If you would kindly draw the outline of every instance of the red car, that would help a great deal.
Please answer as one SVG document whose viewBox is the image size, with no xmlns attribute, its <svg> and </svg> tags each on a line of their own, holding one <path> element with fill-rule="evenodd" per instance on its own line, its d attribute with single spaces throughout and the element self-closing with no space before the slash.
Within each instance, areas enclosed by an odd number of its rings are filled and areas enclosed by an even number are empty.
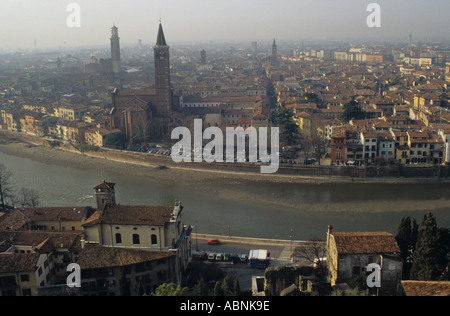
<svg viewBox="0 0 450 316">
<path fill-rule="evenodd" d="M 217 239 L 212 239 L 208 241 L 208 244 L 211 245 L 219 245 L 220 243 L 221 242 Z"/>
</svg>

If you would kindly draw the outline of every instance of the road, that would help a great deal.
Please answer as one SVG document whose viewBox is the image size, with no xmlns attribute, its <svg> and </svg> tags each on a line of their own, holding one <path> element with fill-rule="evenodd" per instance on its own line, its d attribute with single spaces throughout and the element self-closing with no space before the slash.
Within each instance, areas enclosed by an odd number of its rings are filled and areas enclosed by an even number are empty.
<svg viewBox="0 0 450 316">
<path fill-rule="evenodd" d="M 251 249 L 266 249 L 270 254 L 270 267 L 290 264 L 290 246 L 280 245 L 259 245 L 252 243 L 225 241 L 218 245 L 208 245 L 206 239 L 192 239 L 194 253 L 198 248 L 198 252 L 230 254 L 235 253 L 239 255 L 244 254 L 248 254 Z M 251 269 L 248 264 L 242 263 L 233 264 L 229 262 L 214 262 L 215 265 L 220 267 L 225 273 L 230 274 L 233 278 L 238 277 L 240 286 L 242 290 L 252 289 L 252 277 L 257 276 L 264 276 L 265 270 L 263 269 Z M 209 261 L 204 264 L 211 264 Z"/>
</svg>

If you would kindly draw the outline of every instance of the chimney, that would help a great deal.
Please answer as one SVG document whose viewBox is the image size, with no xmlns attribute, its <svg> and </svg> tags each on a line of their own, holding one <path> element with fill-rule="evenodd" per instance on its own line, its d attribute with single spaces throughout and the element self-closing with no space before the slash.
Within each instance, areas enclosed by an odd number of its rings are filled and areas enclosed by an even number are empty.
<svg viewBox="0 0 450 316">
<path fill-rule="evenodd" d="M 332 225 L 328 225 L 327 238 L 327 249 L 329 246 L 330 240 L 330 236 L 332 232 L 333 228 L 333 226 Z"/>
</svg>

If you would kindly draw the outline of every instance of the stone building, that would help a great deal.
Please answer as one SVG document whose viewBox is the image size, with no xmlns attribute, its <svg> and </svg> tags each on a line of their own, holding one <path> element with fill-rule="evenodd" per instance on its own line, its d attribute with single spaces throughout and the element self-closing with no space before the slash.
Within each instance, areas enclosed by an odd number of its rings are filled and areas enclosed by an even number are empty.
<svg viewBox="0 0 450 316">
<path fill-rule="evenodd" d="M 162 283 L 181 283 L 185 271 L 191 259 L 191 227 L 183 224 L 182 217 L 183 207 L 179 201 L 173 206 L 144 206 L 122 205 L 116 204 L 114 183 L 103 182 L 95 187 L 97 202 L 97 211 L 83 222 L 84 238 L 82 242 L 83 249 L 78 260 L 82 273 L 83 294 L 119 295 L 119 282 L 125 273 L 131 294 L 149 293 Z"/>
<path fill-rule="evenodd" d="M 400 257 L 400 250 L 395 238 L 392 234 L 384 232 L 333 232 L 331 226 L 329 226 L 326 245 L 327 253 L 328 276 L 332 287 L 342 283 L 347 283 L 352 279 L 360 277 L 367 278 L 373 271 L 367 272 L 367 266 L 373 263 L 378 264 L 381 269 L 381 285 L 376 294 L 383 295 L 397 295 L 401 279 L 403 263 Z"/>
</svg>

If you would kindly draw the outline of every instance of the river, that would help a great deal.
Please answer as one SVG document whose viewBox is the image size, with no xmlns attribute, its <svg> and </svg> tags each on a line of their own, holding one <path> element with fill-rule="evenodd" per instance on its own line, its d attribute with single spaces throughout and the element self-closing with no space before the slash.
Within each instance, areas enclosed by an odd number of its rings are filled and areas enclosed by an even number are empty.
<svg viewBox="0 0 450 316">
<path fill-rule="evenodd" d="M 207 190 L 171 181 L 155 181 L 144 176 L 129 175 L 109 170 L 94 170 L 51 164 L 0 152 L 0 161 L 14 174 L 11 180 L 17 189 L 23 187 L 32 188 L 39 192 L 41 206 L 95 206 L 93 187 L 103 180 L 116 183 L 117 203 L 124 205 L 172 205 L 177 198 L 184 206 L 184 223 L 196 226 L 197 233 L 264 238 L 304 240 L 314 236 L 324 238 L 328 225 L 332 225 L 336 231 L 386 231 L 395 234 L 401 219 L 406 216 L 414 217 L 420 223 L 425 213 L 431 211 L 436 217 L 439 226 L 450 227 L 450 182 L 437 182 L 431 181 L 399 183 L 386 183 L 379 181 L 359 183 L 337 183 L 333 182 L 317 184 L 305 183 L 250 183 L 242 182 L 223 184 Z"/>
</svg>

